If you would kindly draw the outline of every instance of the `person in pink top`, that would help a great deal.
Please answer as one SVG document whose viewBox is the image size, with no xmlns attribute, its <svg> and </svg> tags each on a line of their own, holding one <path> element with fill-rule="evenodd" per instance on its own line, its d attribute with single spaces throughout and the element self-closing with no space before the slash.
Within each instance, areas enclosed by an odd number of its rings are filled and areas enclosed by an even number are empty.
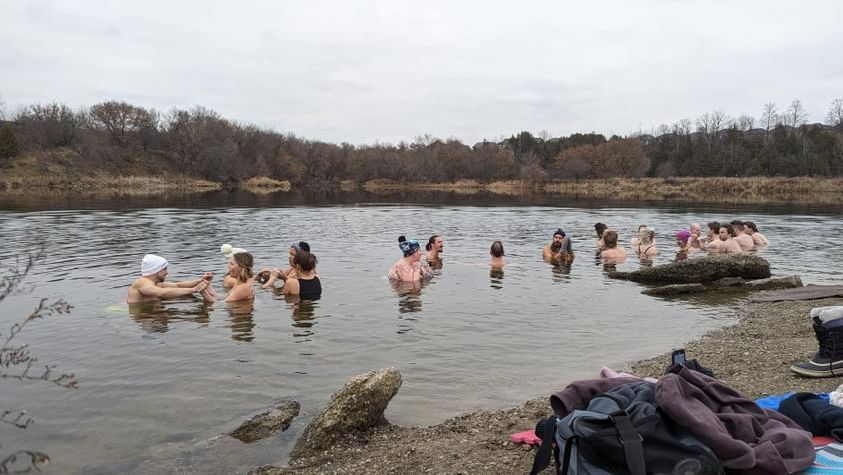
<svg viewBox="0 0 843 475">
<path fill-rule="evenodd" d="M 745 226 L 744 221 L 734 220 L 731 223 L 733 227 L 735 235 L 735 239 L 738 243 L 743 251 L 750 251 L 755 249 L 755 243 L 751 236 L 744 232 Z"/>
<path fill-rule="evenodd" d="M 739 254 L 743 252 L 742 248 L 736 239 L 734 229 L 731 224 L 722 224 L 719 229 L 719 234 L 720 244 L 718 247 L 719 253 L 724 254 Z"/>
</svg>

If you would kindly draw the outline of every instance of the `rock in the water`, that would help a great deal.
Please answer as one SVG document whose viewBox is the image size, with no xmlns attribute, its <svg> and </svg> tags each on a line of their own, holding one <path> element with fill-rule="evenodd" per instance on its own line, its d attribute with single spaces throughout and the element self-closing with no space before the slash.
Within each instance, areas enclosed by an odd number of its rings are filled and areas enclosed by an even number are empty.
<svg viewBox="0 0 843 475">
<path fill-rule="evenodd" d="M 292 420 L 299 414 L 300 406 L 298 402 L 294 401 L 288 401 L 278 406 L 273 410 L 254 416 L 229 434 L 233 437 L 243 442 L 248 443 L 254 442 L 270 436 L 280 431 L 286 430 L 289 426 Z"/>
<path fill-rule="evenodd" d="M 610 272 L 608 277 L 626 279 L 637 282 L 648 283 L 683 284 L 712 282 L 725 277 L 741 277 L 745 279 L 761 279 L 770 277 L 770 270 L 769 263 L 764 259 L 755 255 L 740 254 L 736 255 L 717 255 L 679 261 L 626 273 Z"/>
<path fill-rule="evenodd" d="M 719 287 L 741 287 L 747 282 L 743 278 L 739 277 L 725 277 L 712 282 L 712 285 Z"/>
<path fill-rule="evenodd" d="M 674 284 L 646 289 L 641 292 L 643 294 L 657 296 L 673 295 L 693 293 L 697 293 L 705 291 L 705 287 L 701 284 L 696 283 L 692 284 Z"/>
<path fill-rule="evenodd" d="M 764 279 L 760 279 L 749 281 L 744 284 L 745 287 L 751 290 L 769 290 L 793 288 L 804 287 L 800 277 L 793 275 L 795 276 L 777 277 L 772 277 Z"/>
<path fill-rule="evenodd" d="M 395 368 L 387 368 L 356 376 L 334 395 L 324 411 L 311 422 L 297 442 L 290 456 L 291 459 L 302 458 L 329 447 L 337 440 L 354 431 L 360 431 L 386 422 L 383 414 L 389 402 L 399 390 L 402 380 L 399 371 Z"/>
</svg>

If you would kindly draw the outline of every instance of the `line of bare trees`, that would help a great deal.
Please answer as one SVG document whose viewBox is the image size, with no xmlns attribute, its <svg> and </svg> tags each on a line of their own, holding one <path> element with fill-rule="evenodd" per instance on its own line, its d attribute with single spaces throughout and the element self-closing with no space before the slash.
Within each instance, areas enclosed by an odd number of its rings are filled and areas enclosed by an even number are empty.
<svg viewBox="0 0 843 475">
<path fill-rule="evenodd" d="M 62 166 L 107 174 L 134 175 L 177 173 L 216 180 L 237 180 L 258 176 L 289 180 L 297 184 L 324 184 L 344 180 L 363 181 L 381 179 L 417 182 L 433 182 L 466 179 L 484 180 L 521 179 L 536 181 L 548 179 L 661 176 L 806 175 L 837 176 L 843 174 L 843 99 L 834 99 L 823 123 L 808 124 L 809 113 L 797 98 L 781 113 L 774 103 L 765 104 L 758 119 L 744 114 L 734 118 L 721 111 L 704 113 L 694 121 L 685 119 L 626 137 L 587 133 L 554 138 L 545 132 L 535 135 L 525 131 L 498 142 L 485 141 L 469 146 L 455 139 L 444 140 L 424 135 L 410 143 L 362 145 L 336 144 L 311 140 L 225 119 L 214 111 L 200 106 L 188 110 L 174 109 L 165 113 L 114 100 L 75 110 L 60 103 L 30 105 L 6 116 L 0 130 L 0 168 L 18 156 L 32 156 L 44 174 Z"/>
</svg>

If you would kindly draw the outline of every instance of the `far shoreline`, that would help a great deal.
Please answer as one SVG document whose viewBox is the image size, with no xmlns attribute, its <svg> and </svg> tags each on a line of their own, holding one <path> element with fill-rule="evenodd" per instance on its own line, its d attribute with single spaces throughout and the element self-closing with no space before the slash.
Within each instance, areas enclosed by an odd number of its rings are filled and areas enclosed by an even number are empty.
<svg viewBox="0 0 843 475">
<path fill-rule="evenodd" d="M 538 181 L 519 180 L 484 182 L 469 180 L 433 183 L 374 180 L 362 183 L 350 181 L 320 183 L 309 186 L 297 185 L 265 177 L 254 177 L 247 180 L 214 181 L 183 176 L 104 176 L 76 177 L 43 175 L 39 176 L 0 176 L 0 196 L 35 195 L 70 195 L 96 197 L 126 196 L 189 195 L 225 190 L 249 192 L 262 195 L 295 191 L 364 192 L 376 195 L 413 192 L 428 193 L 452 193 L 462 195 L 488 194 L 502 196 L 523 196 L 546 195 L 581 199 L 670 201 L 696 203 L 797 204 L 837 205 L 843 202 L 843 178 L 790 177 L 692 177 L 670 178 L 620 178 Z"/>
</svg>

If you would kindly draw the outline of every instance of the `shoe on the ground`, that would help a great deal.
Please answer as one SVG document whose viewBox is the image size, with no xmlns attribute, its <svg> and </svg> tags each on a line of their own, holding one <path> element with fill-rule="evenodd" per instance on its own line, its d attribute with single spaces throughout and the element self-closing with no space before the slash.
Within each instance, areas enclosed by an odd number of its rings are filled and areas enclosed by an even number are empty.
<svg viewBox="0 0 843 475">
<path fill-rule="evenodd" d="M 813 320 L 813 326 L 819 346 L 819 350 L 810 361 L 802 363 L 796 363 L 790 366 L 790 370 L 797 374 L 808 377 L 819 378 L 838 376 L 843 376 L 843 319 L 823 322 L 816 316 Z"/>
</svg>

